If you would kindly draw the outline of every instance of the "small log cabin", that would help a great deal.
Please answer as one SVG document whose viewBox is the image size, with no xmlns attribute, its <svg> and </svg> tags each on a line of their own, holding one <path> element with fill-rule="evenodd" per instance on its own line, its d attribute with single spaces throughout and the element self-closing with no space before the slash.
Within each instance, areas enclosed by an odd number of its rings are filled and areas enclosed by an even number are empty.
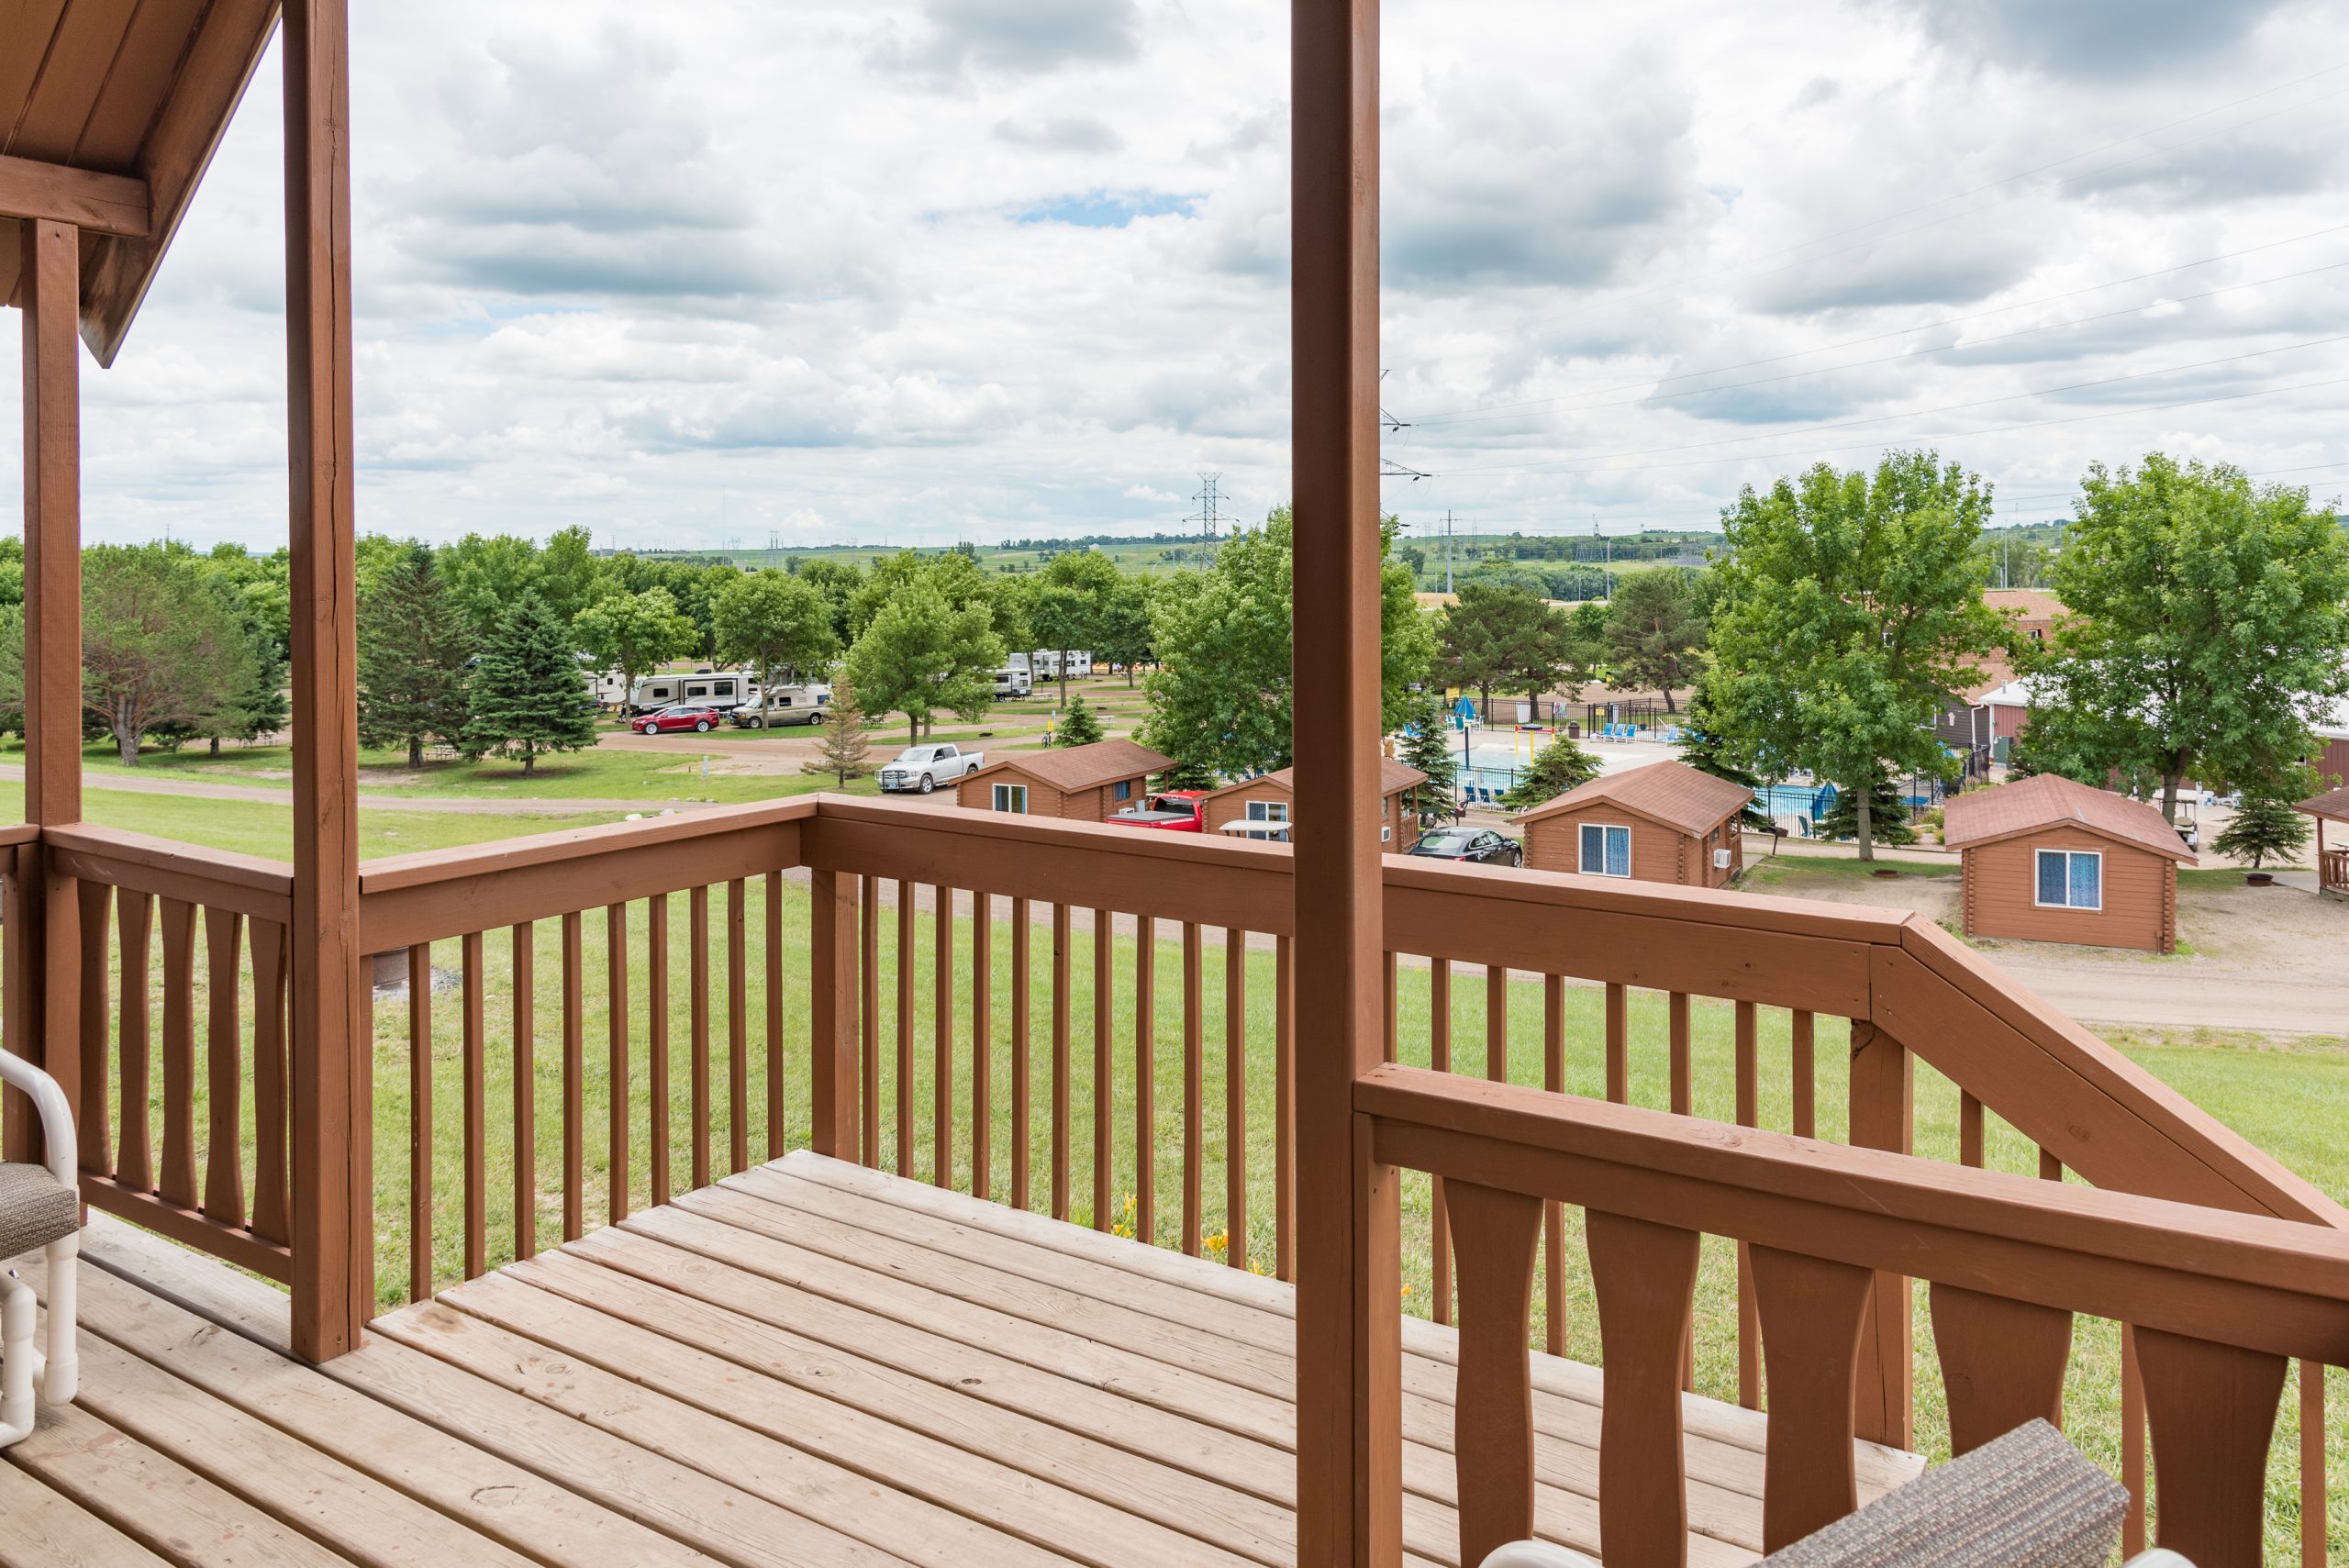
<svg viewBox="0 0 2349 1568">
<path fill-rule="evenodd" d="M 1515 820 L 1523 830 L 1527 868 L 1705 887 L 1725 886 L 1742 870 L 1742 840 L 1735 819 L 1753 797 L 1751 791 L 1673 760 L 1602 776 L 1520 815 Z"/>
<path fill-rule="evenodd" d="M 1296 800 L 1295 769 L 1285 768 L 1225 785 L 1203 797 L 1201 804 L 1202 829 L 1209 835 L 1228 836 L 1224 824 L 1241 820 L 1260 821 L 1266 825 L 1261 836 L 1252 829 L 1244 835 L 1286 840 Z M 1410 793 L 1427 781 L 1424 773 L 1389 757 L 1381 761 L 1378 846 L 1382 852 L 1405 853 L 1419 840 L 1418 817 L 1409 808 Z"/>
<path fill-rule="evenodd" d="M 1148 775 L 1172 766 L 1172 759 L 1124 739 L 1111 739 L 1086 745 L 1022 753 L 995 762 L 963 777 L 957 784 L 958 803 L 963 808 L 1096 822 L 1141 801 L 1147 793 Z"/>
<path fill-rule="evenodd" d="M 1963 924 L 1965 935 L 2172 951 L 2176 939 L 2176 869 L 2197 859 L 2154 806 L 2054 775 L 2037 775 L 1952 797 L 1945 807 L 1944 842 L 1963 854 Z"/>
</svg>

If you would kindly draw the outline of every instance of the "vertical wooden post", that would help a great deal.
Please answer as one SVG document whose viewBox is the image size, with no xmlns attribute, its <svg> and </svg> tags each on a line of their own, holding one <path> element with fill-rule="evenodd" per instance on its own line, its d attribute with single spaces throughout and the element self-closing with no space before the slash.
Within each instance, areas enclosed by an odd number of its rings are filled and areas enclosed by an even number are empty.
<svg viewBox="0 0 2349 1568">
<path fill-rule="evenodd" d="M 283 37 L 288 321 L 294 869 L 291 1031 L 293 1072 L 293 1349 L 305 1359 L 321 1362 L 356 1347 L 373 1299 L 371 1057 L 358 937 L 358 868 L 355 798 L 355 442 L 352 399 L 347 0 L 292 0 L 284 6 Z"/>
<path fill-rule="evenodd" d="M 81 817 L 82 637 L 79 518 L 79 233 L 72 226 L 29 220 L 22 228 L 23 367 L 25 817 L 43 828 L 75 824 Z M 58 1082 L 70 1106 L 82 1104 L 79 1051 L 79 906 L 73 879 L 50 875 L 43 846 L 28 843 L 17 851 L 17 913 L 23 923 L 20 986 L 8 1019 L 7 1049 L 39 1061 Z M 17 1160 L 38 1153 L 38 1127 L 28 1099 L 11 1093 L 0 1122 L 0 1144 Z"/>
<path fill-rule="evenodd" d="M 1380 520 L 1375 389 L 1378 378 L 1378 7 L 1375 0 L 1292 0 L 1292 248 L 1295 756 L 1299 795 L 1330 804 L 1296 834 L 1297 1210 L 1316 1219 L 1299 1229 L 1297 1252 L 1298 1562 L 1308 1568 L 1366 1568 L 1400 1560 L 1399 1231 L 1396 1171 L 1376 1162 L 1353 1112 L 1353 1083 L 1382 1060 L 1384 947 L 1380 853 Z"/>
<path fill-rule="evenodd" d="M 1913 1426 L 1911 1281 L 1899 1275 L 1878 1272 L 1863 1331 L 1854 1396 L 1857 1437 L 1905 1449 L 1911 1445 Z M 1851 1028 L 1850 1144 L 1909 1154 L 1913 1147 L 1913 1057 L 1904 1044 L 1868 1022 L 1854 1019 Z"/>
</svg>

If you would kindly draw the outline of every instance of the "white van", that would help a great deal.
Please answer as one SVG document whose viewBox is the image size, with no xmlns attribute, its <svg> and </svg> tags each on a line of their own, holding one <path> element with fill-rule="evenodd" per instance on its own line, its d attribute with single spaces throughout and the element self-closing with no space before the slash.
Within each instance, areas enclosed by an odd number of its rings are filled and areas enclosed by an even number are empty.
<svg viewBox="0 0 2349 1568">
<path fill-rule="evenodd" d="M 828 684 L 800 686 L 782 686 L 764 694 L 763 698 L 747 702 L 730 710 L 728 719 L 734 727 L 753 729 L 820 723 L 833 694 Z"/>
<path fill-rule="evenodd" d="M 628 705 L 631 711 L 640 713 L 669 706 L 688 703 L 703 704 L 727 710 L 757 699 L 761 692 L 757 678 L 745 671 L 723 672 L 701 671 L 685 674 L 662 674 L 640 679 L 630 691 Z"/>
</svg>

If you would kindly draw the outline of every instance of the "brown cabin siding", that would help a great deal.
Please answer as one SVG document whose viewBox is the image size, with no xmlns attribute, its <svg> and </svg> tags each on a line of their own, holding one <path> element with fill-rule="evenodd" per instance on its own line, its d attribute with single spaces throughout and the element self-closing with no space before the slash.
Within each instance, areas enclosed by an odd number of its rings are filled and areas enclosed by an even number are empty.
<svg viewBox="0 0 2349 1568">
<path fill-rule="evenodd" d="M 2168 951 L 2175 948 L 2176 863 L 2163 855 L 2073 827 L 2058 825 L 1964 851 L 1962 902 L 1966 935 Z M 2043 907 L 2035 903 L 2036 850 L 2091 851 L 2103 854 L 2103 909 L 2096 911 Z"/>
<path fill-rule="evenodd" d="M 1023 772 L 1015 765 L 997 770 L 991 768 L 956 781 L 958 805 L 965 809 L 992 810 L 993 786 L 998 783 L 1026 785 L 1029 790 L 1027 815 L 1067 820 L 1103 821 L 1116 811 L 1140 803 L 1147 793 L 1147 773 L 1136 773 L 1130 778 L 1080 789 L 1063 790 Z M 1115 799 L 1115 785 L 1121 781 L 1130 786 L 1129 797 L 1122 801 Z"/>
<path fill-rule="evenodd" d="M 1631 833 L 1631 879 L 1695 887 L 1726 885 L 1742 869 L 1742 841 L 1731 818 L 1702 834 L 1692 834 L 1663 825 L 1603 800 L 1590 806 L 1537 819 L 1525 825 L 1526 865 L 1531 869 L 1569 873 L 1578 873 L 1578 838 L 1581 826 L 1587 823 L 1629 827 Z M 1709 851 L 1725 846 L 1731 850 L 1731 864 L 1728 869 L 1714 870 Z"/>
<path fill-rule="evenodd" d="M 1202 806 L 1202 830 L 1211 837 L 1221 837 L 1223 824 L 1246 817 L 1246 804 L 1252 800 L 1275 801 L 1290 806 L 1292 818 L 1297 815 L 1293 789 L 1266 776 L 1225 786 L 1203 798 Z M 1381 821 L 1388 832 L 1378 846 L 1386 852 L 1400 853 L 1409 849 L 1418 838 L 1416 820 L 1407 809 L 1408 792 L 1397 792 L 1384 798 Z"/>
</svg>

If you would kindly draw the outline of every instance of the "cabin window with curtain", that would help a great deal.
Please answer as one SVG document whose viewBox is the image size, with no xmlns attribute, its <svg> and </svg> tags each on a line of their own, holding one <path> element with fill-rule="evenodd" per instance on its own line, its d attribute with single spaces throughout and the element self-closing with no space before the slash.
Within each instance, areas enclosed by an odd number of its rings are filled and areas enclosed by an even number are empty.
<svg viewBox="0 0 2349 1568">
<path fill-rule="evenodd" d="M 1121 780 L 1116 782 L 1113 787 L 1113 800 L 1122 802 L 1130 800 L 1133 792 L 1133 780 Z"/>
<path fill-rule="evenodd" d="M 1631 829 L 1627 827 L 1586 823 L 1581 826 L 1579 833 L 1579 871 L 1584 874 L 1628 878 L 1631 874 Z"/>
<path fill-rule="evenodd" d="M 2100 852 L 2039 849 L 2035 853 L 2036 868 L 2035 903 L 2038 906 L 2093 911 L 2101 910 L 2102 857 Z"/>
<path fill-rule="evenodd" d="M 1022 784 L 997 784 L 993 786 L 993 810 L 1003 813 L 1026 814 L 1028 810 L 1028 788 Z"/>
<path fill-rule="evenodd" d="M 1289 803 L 1278 801 L 1250 800 L 1245 803 L 1247 820 L 1286 824 L 1289 820 Z"/>
</svg>

